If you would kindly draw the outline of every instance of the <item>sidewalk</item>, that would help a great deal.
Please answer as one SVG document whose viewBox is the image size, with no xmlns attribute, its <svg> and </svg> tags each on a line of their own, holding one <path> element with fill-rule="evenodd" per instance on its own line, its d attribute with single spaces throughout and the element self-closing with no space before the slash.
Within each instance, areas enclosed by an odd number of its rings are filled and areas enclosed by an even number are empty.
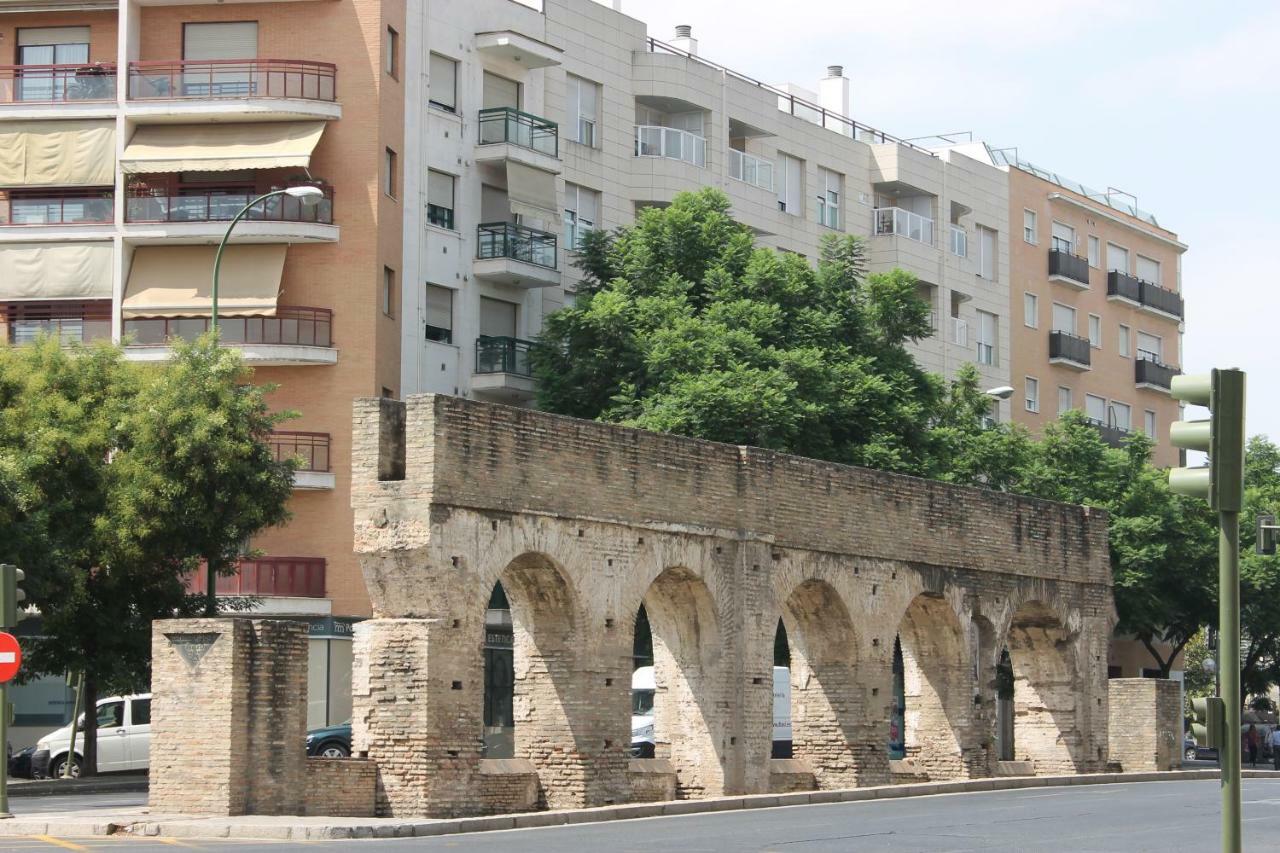
<svg viewBox="0 0 1280 853">
<path fill-rule="evenodd" d="M 9 777 L 8 782 L 8 794 L 9 798 L 86 794 L 147 792 L 148 788 L 148 775 L 140 772 L 131 772 L 124 774 L 112 774 L 81 779 L 20 779 Z"/>
<path fill-rule="evenodd" d="M 281 840 L 309 840 L 418 837 L 632 819 L 649 817 L 786 806 L 866 801 L 878 799 L 1057 786 L 1218 779 L 1217 769 L 1142 773 L 1114 773 L 1043 777 L 1008 777 L 946 782 L 932 782 L 837 790 L 741 796 L 648 803 L 458 819 L 261 816 L 212 817 L 185 815 L 152 815 L 145 807 L 112 813 L 95 810 L 56 812 L 0 821 L 0 836 L 43 835 L 71 838 L 121 834 L 173 838 L 223 838 Z M 1280 771 L 1244 770 L 1243 778 L 1280 778 Z"/>
</svg>

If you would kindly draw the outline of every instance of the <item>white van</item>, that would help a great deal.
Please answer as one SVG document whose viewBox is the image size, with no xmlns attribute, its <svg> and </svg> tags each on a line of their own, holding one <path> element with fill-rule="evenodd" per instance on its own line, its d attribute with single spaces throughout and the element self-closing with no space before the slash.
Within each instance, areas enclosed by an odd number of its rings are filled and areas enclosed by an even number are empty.
<svg viewBox="0 0 1280 853">
<path fill-rule="evenodd" d="M 632 757 L 654 758 L 654 699 L 656 687 L 654 667 L 646 666 L 635 669 L 632 679 Z M 791 699 L 791 685 L 789 668 L 774 666 L 773 671 L 773 697 L 772 758 L 790 757 L 792 748 L 792 732 L 790 711 Z"/>
<path fill-rule="evenodd" d="M 149 769 L 151 693 L 100 699 L 97 704 L 97 767 L 100 772 L 106 772 Z M 46 777 L 57 778 L 61 776 L 70 751 L 71 726 L 69 724 L 42 737 L 36 745 L 32 758 L 32 775 L 36 778 Z M 79 775 L 83 751 L 83 713 L 77 728 L 75 753 L 70 772 L 73 777 Z"/>
</svg>

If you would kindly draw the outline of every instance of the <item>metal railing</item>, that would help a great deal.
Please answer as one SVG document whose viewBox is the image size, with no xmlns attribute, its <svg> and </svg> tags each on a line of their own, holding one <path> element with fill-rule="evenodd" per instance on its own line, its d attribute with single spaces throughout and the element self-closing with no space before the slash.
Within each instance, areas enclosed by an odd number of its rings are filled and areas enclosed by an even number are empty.
<svg viewBox="0 0 1280 853">
<path fill-rule="evenodd" d="M 952 343 L 962 346 L 967 347 L 969 339 L 967 321 L 957 317 L 951 317 L 951 339 Z"/>
<path fill-rule="evenodd" d="M 454 230 L 454 212 L 453 208 L 429 203 L 427 205 L 427 214 L 428 222 L 433 225 L 450 230 Z"/>
<path fill-rule="evenodd" d="M 326 559 L 321 557 L 265 557 L 257 559 L 240 559 L 235 575 L 216 577 L 215 590 L 218 595 L 239 596 L 271 596 L 321 598 L 325 597 Z M 204 594 L 207 589 L 207 571 L 203 565 L 187 577 L 187 590 L 194 594 Z"/>
<path fill-rule="evenodd" d="M 30 343 L 45 334 L 58 336 L 62 344 L 87 343 L 98 340 L 112 340 L 111 305 L 109 300 L 93 301 L 13 302 L 4 305 L 0 316 L 7 328 L 7 339 L 10 344 L 19 345 Z"/>
<path fill-rule="evenodd" d="M 229 221 L 250 201 L 262 193 L 246 190 L 241 192 L 218 192 L 214 191 L 194 192 L 172 195 L 162 192 L 147 192 L 129 197 L 126 201 L 125 221 L 136 223 L 165 223 Z M 333 224 L 333 193 L 331 188 L 323 187 L 323 199 L 311 206 L 303 204 L 301 200 L 290 196 L 273 196 L 258 204 L 245 215 L 244 220 L 328 224 Z"/>
<path fill-rule="evenodd" d="M 1178 369 L 1162 363 L 1151 354 L 1139 350 L 1139 356 L 1135 361 L 1135 384 L 1142 385 L 1151 385 L 1167 390 L 1171 388 L 1171 379 L 1181 373 Z"/>
<path fill-rule="evenodd" d="M 952 225 L 950 228 L 950 250 L 952 254 L 961 257 L 967 257 L 967 234 L 963 227 Z"/>
<path fill-rule="evenodd" d="M 847 117 L 699 56 L 654 38 L 647 38 L 647 44 L 649 53 L 663 53 L 679 56 L 722 73 L 735 79 L 777 96 L 779 110 L 831 130 L 869 144 L 893 143 L 905 146 L 930 156 L 937 156 L 935 152 L 857 122 Z"/>
<path fill-rule="evenodd" d="M 1066 360 L 1077 364 L 1087 366 L 1091 366 L 1091 348 L 1090 341 L 1067 332 L 1054 330 L 1050 332 L 1049 341 L 1049 358 Z"/>
<path fill-rule="evenodd" d="M 476 362 L 475 373 L 482 374 L 508 373 L 528 377 L 533 376 L 529 356 L 532 342 L 516 338 L 503 336 L 482 336 L 476 340 Z"/>
<path fill-rule="evenodd" d="M 70 225 L 111 223 L 114 218 L 114 202 L 112 189 L 92 190 L 78 189 L 62 191 L 53 190 L 29 191 L 15 197 L 11 192 L 0 191 L 0 226 Z"/>
<path fill-rule="evenodd" d="M 706 142 L 705 138 L 681 129 L 662 126 L 636 125 L 635 155 L 640 156 L 680 160 L 701 167 L 706 166 Z"/>
<path fill-rule="evenodd" d="M 1131 433 L 1129 429 L 1092 417 L 1087 417 L 1088 422 L 1099 432 L 1101 440 L 1106 444 L 1112 447 L 1119 448 L 1123 447 L 1126 440 L 1130 437 Z"/>
<path fill-rule="evenodd" d="M 112 101 L 116 98 L 117 67 L 114 63 L 96 64 L 18 65 L 0 66 L 0 104 Z"/>
<path fill-rule="evenodd" d="M 1125 299 L 1141 305 L 1142 294 L 1141 281 L 1126 273 L 1115 270 L 1110 270 L 1107 275 L 1108 287 L 1108 297 L 1113 297 Z"/>
<path fill-rule="evenodd" d="M 729 156 L 729 171 L 730 177 L 764 189 L 770 191 L 774 190 L 773 174 L 774 166 L 773 162 L 765 158 L 757 157 L 735 149 L 730 149 Z"/>
<path fill-rule="evenodd" d="M 1184 301 L 1180 294 L 1176 292 L 1147 281 L 1141 279 L 1141 303 L 1144 307 L 1158 311 L 1181 319 L 1184 315 Z"/>
<path fill-rule="evenodd" d="M 553 121 L 509 107 L 499 107 L 479 110 L 479 145 L 508 143 L 543 153 L 558 158 L 558 125 Z"/>
<path fill-rule="evenodd" d="M 273 316 L 218 316 L 220 343 L 234 345 L 268 344 L 325 347 L 332 347 L 332 311 L 328 309 L 300 307 L 280 307 Z M 166 344 L 172 337 L 193 341 L 209 329 L 209 317 L 183 317 L 179 318 L 132 318 L 124 320 L 124 334 L 133 336 L 132 343 L 143 345 Z"/>
<path fill-rule="evenodd" d="M 330 63 L 298 60 L 253 59 L 249 60 L 183 60 L 152 62 L 130 62 L 128 69 L 128 98 L 133 100 L 192 98 L 197 99 L 246 98 L 257 97 L 331 101 L 336 100 L 336 66 Z"/>
<path fill-rule="evenodd" d="M 1089 285 L 1089 269 L 1087 259 L 1069 253 L 1055 248 L 1050 250 L 1048 254 L 1048 275 L 1063 277 L 1087 286 Z"/>
<path fill-rule="evenodd" d="M 902 208 L 891 207 L 887 208 L 874 208 L 873 213 L 873 234 L 878 235 L 896 235 L 927 244 L 933 245 L 933 220 Z"/>
<path fill-rule="evenodd" d="M 477 227 L 477 259 L 483 260 L 487 259 L 508 258 L 553 269 L 557 269 L 557 238 L 555 234 L 510 223 L 503 222 L 482 224 Z"/>
<path fill-rule="evenodd" d="M 330 471 L 330 434 L 326 433 L 298 431 L 273 431 L 268 443 L 277 462 L 289 459 L 301 459 L 301 464 L 298 470 L 312 472 L 326 473 Z"/>
</svg>

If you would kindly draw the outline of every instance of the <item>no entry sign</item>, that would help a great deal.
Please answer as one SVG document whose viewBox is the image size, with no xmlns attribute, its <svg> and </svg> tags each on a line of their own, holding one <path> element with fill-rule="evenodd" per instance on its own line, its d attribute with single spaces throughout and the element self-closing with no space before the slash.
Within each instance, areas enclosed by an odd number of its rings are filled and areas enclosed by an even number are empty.
<svg viewBox="0 0 1280 853">
<path fill-rule="evenodd" d="M 13 679 L 17 673 L 21 663 L 21 650 L 17 639 L 9 633 L 0 633 L 0 683 L 5 683 Z"/>
</svg>

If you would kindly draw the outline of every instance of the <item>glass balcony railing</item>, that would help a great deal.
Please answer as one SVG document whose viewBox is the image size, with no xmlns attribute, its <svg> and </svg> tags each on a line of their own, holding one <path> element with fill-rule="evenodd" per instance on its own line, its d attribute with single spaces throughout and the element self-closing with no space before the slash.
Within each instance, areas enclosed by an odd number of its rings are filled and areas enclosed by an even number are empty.
<svg viewBox="0 0 1280 853">
<path fill-rule="evenodd" d="M 113 101 L 116 96 L 117 67 L 113 64 L 25 65 L 0 66 L 0 104 Z"/>
<path fill-rule="evenodd" d="M 330 434 L 326 433 L 295 431 L 274 431 L 270 436 L 269 445 L 276 460 L 301 459 L 300 471 L 328 473 L 330 470 Z"/>
<path fill-rule="evenodd" d="M 757 157 L 735 149 L 730 149 L 729 156 L 729 173 L 732 178 L 769 191 L 774 190 L 773 175 L 774 164 L 768 159 Z"/>
<path fill-rule="evenodd" d="M 552 157 L 558 157 L 558 124 L 546 119 L 508 107 L 483 109 L 479 113 L 479 145 L 507 143 L 540 152 Z"/>
<path fill-rule="evenodd" d="M 873 210 L 873 230 L 875 235 L 897 235 L 932 246 L 934 240 L 933 236 L 934 220 L 910 211 L 895 207 L 877 208 Z"/>
<path fill-rule="evenodd" d="M 111 223 L 114 218 L 114 205 L 113 192 L 108 189 L 97 191 L 76 190 L 63 193 L 49 190 L 16 196 L 0 191 L 0 226 L 73 225 Z"/>
<path fill-rule="evenodd" d="M 167 223 L 229 221 L 248 203 L 262 193 L 255 191 L 231 192 L 206 191 L 173 195 L 148 193 L 129 197 L 126 203 L 126 222 L 139 223 Z M 323 198 L 311 207 L 290 196 L 274 196 L 258 204 L 245 215 L 244 220 L 258 221 L 333 224 L 333 196 L 331 188 L 325 187 Z"/>
<path fill-rule="evenodd" d="M 332 347 L 332 311 L 318 308 L 280 307 L 273 316 L 220 316 L 218 323 L 220 343 L 238 345 L 267 344 L 324 347 Z M 131 318 L 124 321 L 124 334 L 133 338 L 132 343 L 142 345 L 166 344 L 172 338 L 194 340 L 209 330 L 209 317 L 183 317 L 179 318 Z"/>
<path fill-rule="evenodd" d="M 128 97 L 132 100 L 167 99 L 276 98 L 328 101 L 336 100 L 336 67 L 331 63 L 294 60 L 250 59 L 246 60 L 184 60 L 130 63 L 128 71 Z"/>
<path fill-rule="evenodd" d="M 636 156 L 661 158 L 679 160 L 701 167 L 706 166 L 706 139 L 688 131 L 670 127 L 641 125 L 636 127 Z"/>
<path fill-rule="evenodd" d="M 961 226 L 952 225 L 950 228 L 950 250 L 952 254 L 961 257 L 967 257 L 967 233 Z"/>
<path fill-rule="evenodd" d="M 42 335 L 55 335 L 65 345 L 103 340 L 110 341 L 112 336 L 110 301 L 84 302 L 12 302 L 0 310 L 0 320 L 7 326 L 7 339 L 10 344 L 19 345 L 33 342 Z"/>
<path fill-rule="evenodd" d="M 512 337 L 482 335 L 476 341 L 476 374 L 485 374 L 508 373 L 528 377 L 532 376 L 529 354 L 532 342 Z"/>
<path fill-rule="evenodd" d="M 557 236 L 552 233 L 504 222 L 479 225 L 477 233 L 477 260 L 507 258 L 553 269 L 557 269 Z"/>
</svg>

